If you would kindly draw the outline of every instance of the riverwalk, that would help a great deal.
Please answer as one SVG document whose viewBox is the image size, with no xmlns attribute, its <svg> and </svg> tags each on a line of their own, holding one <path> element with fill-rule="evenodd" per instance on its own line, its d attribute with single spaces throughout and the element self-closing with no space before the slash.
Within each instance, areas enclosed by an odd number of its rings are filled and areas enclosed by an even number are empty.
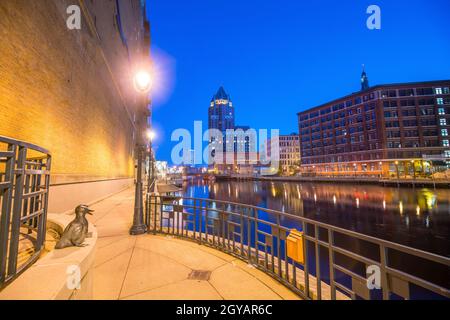
<svg viewBox="0 0 450 320">
<path fill-rule="evenodd" d="M 132 220 L 134 201 L 134 194 L 131 188 L 91 206 L 95 211 L 94 216 L 89 218 L 98 230 L 98 240 L 93 281 L 94 299 L 106 299 L 110 300 L 125 299 L 160 299 L 193 300 L 201 299 L 216 300 L 296 300 L 301 298 L 269 276 L 240 260 L 217 250 L 191 242 L 168 236 L 154 235 L 129 236 L 129 230 Z"/>
<path fill-rule="evenodd" d="M 421 178 L 413 179 L 396 179 L 390 178 L 368 177 L 333 177 L 319 176 L 311 177 L 293 176 L 289 177 L 277 176 L 262 176 L 240 175 L 216 175 L 216 180 L 246 180 L 267 181 L 292 182 L 325 183 L 359 184 L 372 184 L 384 186 L 411 187 L 423 187 L 446 188 L 450 188 L 450 179 L 425 179 Z"/>
</svg>

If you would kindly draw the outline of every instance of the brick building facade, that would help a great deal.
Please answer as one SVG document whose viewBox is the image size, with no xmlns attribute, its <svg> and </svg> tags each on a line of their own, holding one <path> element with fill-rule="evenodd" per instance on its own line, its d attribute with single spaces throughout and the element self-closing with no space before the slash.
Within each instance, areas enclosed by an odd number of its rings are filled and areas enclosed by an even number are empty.
<svg viewBox="0 0 450 320">
<path fill-rule="evenodd" d="M 140 64 L 149 59 L 149 25 L 144 13 L 143 3 L 138 0 L 96 1 L 42 0 L 38 1 L 20 0 L 1 0 L 0 5 L 0 33 L 2 40 L 0 51 L 0 135 L 27 141 L 49 149 L 53 154 L 52 187 L 50 198 L 50 211 L 57 212 L 67 210 L 78 201 L 90 202 L 131 184 L 134 171 L 133 153 L 136 140 L 136 127 L 141 127 L 146 120 L 142 110 L 146 108 L 147 98 L 135 91 L 132 82 L 133 73 Z M 81 10 L 81 30 L 69 30 L 66 24 L 68 17 L 67 8 L 75 3 Z M 65 204 L 56 199 L 65 199 Z M 77 200 L 69 200 L 77 195 Z"/>
<path fill-rule="evenodd" d="M 325 175 L 347 175 L 351 174 L 392 176 L 399 175 L 409 177 L 432 174 L 432 170 L 447 170 L 450 163 L 450 80 L 439 81 L 378 85 L 338 99 L 308 110 L 298 113 L 302 172 Z"/>
</svg>

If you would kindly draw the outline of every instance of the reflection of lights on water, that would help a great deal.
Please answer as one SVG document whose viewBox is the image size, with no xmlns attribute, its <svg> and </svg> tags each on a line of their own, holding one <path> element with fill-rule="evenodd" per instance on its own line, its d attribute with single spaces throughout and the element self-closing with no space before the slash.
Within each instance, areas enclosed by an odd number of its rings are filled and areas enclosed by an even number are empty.
<svg viewBox="0 0 450 320">
<path fill-rule="evenodd" d="M 428 190 L 426 190 L 423 192 L 424 198 L 425 196 L 426 204 L 428 209 L 432 209 L 436 204 L 436 195 L 432 192 Z"/>
<path fill-rule="evenodd" d="M 276 190 L 274 186 L 273 185 L 272 183 L 271 193 L 272 191 L 272 196 L 275 197 L 276 197 Z"/>
<path fill-rule="evenodd" d="M 420 214 L 420 206 L 417 206 L 416 209 L 416 213 L 418 217 Z"/>
<path fill-rule="evenodd" d="M 228 194 L 230 198 L 231 196 L 231 187 L 232 186 L 228 185 Z"/>
<path fill-rule="evenodd" d="M 405 221 L 406 226 L 409 226 L 409 218 L 410 217 L 406 216 Z"/>
<path fill-rule="evenodd" d="M 333 197 L 333 203 L 336 204 L 337 203 L 337 199 L 335 194 Z"/>
<path fill-rule="evenodd" d="M 430 218 L 428 215 L 425 220 L 425 225 L 428 229 L 430 225 Z"/>
<path fill-rule="evenodd" d="M 314 194 L 314 201 L 317 202 L 317 194 Z"/>
<path fill-rule="evenodd" d="M 383 209 L 386 210 L 386 202 L 387 201 L 383 200 Z"/>
<path fill-rule="evenodd" d="M 401 200 L 399 203 L 399 210 L 400 214 L 403 214 L 403 204 Z"/>
<path fill-rule="evenodd" d="M 283 204 L 282 208 L 282 212 L 285 212 L 285 206 Z"/>
<path fill-rule="evenodd" d="M 359 198 L 356 198 L 356 206 L 359 210 L 359 206 L 360 202 Z"/>
</svg>

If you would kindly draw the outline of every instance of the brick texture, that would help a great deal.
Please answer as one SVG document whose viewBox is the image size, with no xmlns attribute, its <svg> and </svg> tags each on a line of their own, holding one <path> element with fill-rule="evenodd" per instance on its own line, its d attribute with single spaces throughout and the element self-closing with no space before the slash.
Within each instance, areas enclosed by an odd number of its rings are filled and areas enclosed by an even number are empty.
<svg viewBox="0 0 450 320">
<path fill-rule="evenodd" d="M 90 15 L 82 14 L 82 30 L 69 30 L 66 26 L 66 8 L 78 1 L 52 0 L 0 0 L 0 35 L 2 40 L 0 46 L 0 134 L 37 144 L 50 150 L 53 156 L 53 173 L 71 181 L 88 178 L 109 178 L 130 177 L 133 173 L 134 119 L 136 106 L 145 107 L 145 99 L 134 91 L 130 80 L 134 64 L 133 57 L 142 57 L 142 18 L 138 0 L 120 1 L 124 28 L 128 41 L 128 51 L 120 36 L 115 18 L 117 10 L 115 1 L 80 1 Z M 96 29 L 98 36 L 88 27 L 88 16 Z"/>
</svg>

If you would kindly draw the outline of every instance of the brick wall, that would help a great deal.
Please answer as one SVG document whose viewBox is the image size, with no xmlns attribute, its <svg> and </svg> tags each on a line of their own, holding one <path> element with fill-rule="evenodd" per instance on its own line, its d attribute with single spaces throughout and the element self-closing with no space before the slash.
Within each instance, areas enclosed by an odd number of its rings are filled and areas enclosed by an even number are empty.
<svg viewBox="0 0 450 320">
<path fill-rule="evenodd" d="M 142 45 L 142 18 L 139 0 L 119 0 L 125 33 L 130 40 L 127 49 L 120 37 L 115 19 L 116 1 L 20 0 L 0 0 L 0 36 L 2 40 L 0 47 L 0 134 L 37 144 L 50 150 L 53 156 L 52 172 L 59 182 L 95 179 L 128 177 L 133 175 L 133 122 L 136 106 L 145 107 L 145 97 L 136 95 L 131 83 L 131 75 L 136 62 L 142 58 L 145 49 Z M 80 4 L 83 9 L 82 30 L 68 30 L 66 26 L 66 8 L 72 4 Z"/>
</svg>

